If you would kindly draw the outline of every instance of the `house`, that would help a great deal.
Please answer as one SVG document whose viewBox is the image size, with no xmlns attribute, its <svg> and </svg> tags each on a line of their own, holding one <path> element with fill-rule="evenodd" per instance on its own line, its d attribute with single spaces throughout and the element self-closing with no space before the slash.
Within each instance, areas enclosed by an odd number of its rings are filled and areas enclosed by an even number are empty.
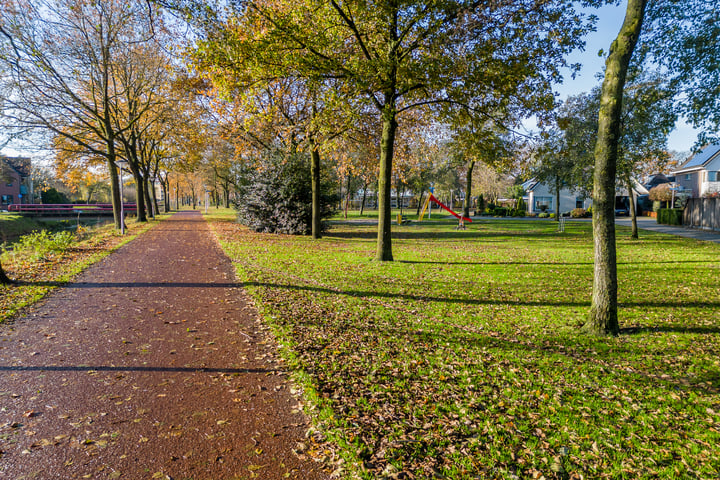
<svg viewBox="0 0 720 480">
<path fill-rule="evenodd" d="M 556 198 L 554 189 L 545 184 L 534 179 L 530 179 L 521 185 L 527 194 L 524 199 L 527 203 L 527 208 L 529 213 L 543 213 L 541 212 L 553 213 L 557 213 L 556 202 Z M 563 187 L 560 191 L 560 200 L 559 211 L 563 213 L 571 211 L 576 208 L 580 208 L 587 209 L 592 205 L 592 200 L 577 190 L 567 187 Z"/>
<path fill-rule="evenodd" d="M 528 213 L 539 213 L 543 212 L 556 213 L 555 204 L 556 200 L 555 191 L 549 186 L 534 179 L 531 179 L 522 185 L 527 194 L 524 198 L 528 204 Z M 584 195 L 579 189 L 575 189 L 568 187 L 563 187 L 560 191 L 560 206 L 559 210 L 561 214 L 569 212 L 576 208 L 581 208 L 587 210 L 592 204 L 592 198 Z M 616 189 L 616 201 L 615 203 L 616 215 L 628 214 L 630 205 L 629 195 L 626 187 L 620 184 Z M 633 179 L 633 192 L 636 198 L 640 196 L 648 194 L 648 190 L 640 184 L 637 180 Z"/>
<path fill-rule="evenodd" d="M 699 152 L 691 157 L 673 173 L 676 183 L 685 191 L 691 192 L 691 197 L 697 198 L 720 192 L 720 144 L 713 144 L 705 147 Z"/>
<path fill-rule="evenodd" d="M 8 205 L 15 204 L 32 203 L 32 182 L 30 177 L 31 171 L 31 163 L 30 158 L 22 157 L 8 157 L 0 156 L 0 209 L 7 209 Z"/>
</svg>

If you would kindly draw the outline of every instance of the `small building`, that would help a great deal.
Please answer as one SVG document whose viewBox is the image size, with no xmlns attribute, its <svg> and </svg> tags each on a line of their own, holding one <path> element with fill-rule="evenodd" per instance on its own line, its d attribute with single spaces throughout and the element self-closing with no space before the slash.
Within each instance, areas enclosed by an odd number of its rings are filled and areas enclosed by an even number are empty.
<svg viewBox="0 0 720 480">
<path fill-rule="evenodd" d="M 555 191 L 547 185 L 532 178 L 521 185 L 526 192 L 527 211 L 530 213 L 557 213 L 559 208 L 555 205 L 556 201 Z M 563 187 L 560 191 L 560 199 L 559 212 L 564 213 L 569 212 L 576 208 L 588 209 L 592 204 L 592 199 L 584 195 L 581 191 L 567 187 Z"/>
<path fill-rule="evenodd" d="M 692 198 L 698 198 L 714 194 L 720 193 L 720 144 L 713 144 L 705 147 L 699 152 L 691 157 L 672 174 L 675 176 L 675 182 L 685 191 L 690 193 Z"/>
<path fill-rule="evenodd" d="M 0 156 L 0 209 L 6 209 L 11 204 L 23 204 L 32 203 L 31 163 L 30 158 L 24 157 L 8 157 Z"/>
</svg>

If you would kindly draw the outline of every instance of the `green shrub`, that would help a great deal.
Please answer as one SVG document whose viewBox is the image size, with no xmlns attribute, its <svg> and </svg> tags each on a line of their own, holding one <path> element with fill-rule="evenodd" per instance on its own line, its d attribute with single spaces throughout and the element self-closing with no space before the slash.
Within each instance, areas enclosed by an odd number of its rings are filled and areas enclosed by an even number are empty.
<svg viewBox="0 0 720 480">
<path fill-rule="evenodd" d="M 550 214 L 546 212 L 542 212 L 537 215 L 539 219 L 540 218 L 549 218 L 550 216 Z"/>
<path fill-rule="evenodd" d="M 483 212 L 485 209 L 485 202 L 483 194 L 480 194 L 477 200 L 477 210 Z"/>
<path fill-rule="evenodd" d="M 498 216 L 503 216 L 501 217 L 507 216 L 508 210 L 506 207 L 496 207 L 494 210 L 493 215 Z"/>
<path fill-rule="evenodd" d="M 62 231 L 52 234 L 45 230 L 40 231 L 35 231 L 29 234 L 22 236 L 14 245 L 12 254 L 15 256 L 22 256 L 34 261 L 43 260 L 47 260 L 49 255 L 63 252 L 72 245 L 75 240 L 74 234 L 68 231 Z"/>
<path fill-rule="evenodd" d="M 683 210 L 679 209 L 660 209 L 657 213 L 657 224 L 676 225 L 682 225 Z"/>
<path fill-rule="evenodd" d="M 549 216 L 551 218 L 555 218 L 556 216 L 556 214 L 554 213 L 550 213 Z"/>
<path fill-rule="evenodd" d="M 570 213 L 570 217 L 575 218 L 581 218 L 585 217 L 586 213 L 585 209 L 581 208 L 574 208 Z"/>
<path fill-rule="evenodd" d="M 262 171 L 252 170 L 246 173 L 245 182 L 238 190 L 238 197 L 235 203 L 239 222 L 258 232 L 289 234 L 310 234 L 312 227 L 312 198 L 310 168 L 306 158 L 299 156 L 287 158 L 270 158 L 273 167 Z M 332 193 L 333 186 L 324 181 L 321 185 L 321 219 L 325 220 L 333 214 L 333 205 L 339 199 Z M 323 221 L 320 226 L 323 231 L 327 228 L 327 223 Z"/>
</svg>

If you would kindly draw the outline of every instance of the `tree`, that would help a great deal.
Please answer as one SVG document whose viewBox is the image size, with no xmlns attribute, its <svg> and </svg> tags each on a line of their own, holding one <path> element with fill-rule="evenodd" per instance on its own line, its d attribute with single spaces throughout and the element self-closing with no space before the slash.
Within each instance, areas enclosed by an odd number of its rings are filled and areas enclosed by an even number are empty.
<svg viewBox="0 0 720 480">
<path fill-rule="evenodd" d="M 116 228 L 120 228 L 120 204 L 117 165 L 117 136 L 132 125 L 116 125 L 113 121 L 113 106 L 121 93 L 114 79 L 115 72 L 121 51 L 138 40 L 134 35 L 140 20 L 145 18 L 145 3 L 129 3 L 116 0 L 97 2 L 89 0 L 39 0 L 32 2 L 8 0 L 0 11 L 0 65 L 10 73 L 11 79 L 6 83 L 9 93 L 6 97 L 4 116 L 7 121 L 25 128 L 44 129 L 75 143 L 86 152 L 105 158 L 110 175 Z"/>
<path fill-rule="evenodd" d="M 720 140 L 718 136 L 720 132 L 720 75 L 718 69 L 720 62 L 720 36 L 718 32 L 718 6 L 716 0 L 688 0 L 681 2 L 669 0 L 655 0 L 649 6 L 646 13 L 647 19 L 639 50 L 642 58 L 661 67 L 667 80 L 678 87 L 680 94 L 676 107 L 679 113 L 689 119 L 692 124 L 701 131 L 698 143 L 702 145 Z"/>
<path fill-rule="evenodd" d="M 263 46 L 252 51 L 265 52 L 294 75 L 314 79 L 341 79 L 345 90 L 344 96 L 351 99 L 362 98 L 377 111 L 381 121 L 379 173 L 379 215 L 376 260 L 392 261 L 390 197 L 394 151 L 399 116 L 416 108 L 444 107 L 451 110 L 459 104 L 481 117 L 491 118 L 493 113 L 515 109 L 529 115 L 549 110 L 554 104 L 550 84 L 560 79 L 559 68 L 565 65 L 563 55 L 581 43 L 580 36 L 587 28 L 582 17 L 564 2 L 502 1 L 483 4 L 474 1 L 416 2 L 383 1 L 371 4 L 359 1 L 342 2 L 296 1 L 265 2 L 257 0 L 243 3 L 236 16 L 255 16 L 254 25 L 262 25 L 253 41 Z M 227 39 L 218 35 L 217 40 L 225 43 Z"/>
<path fill-rule="evenodd" d="M 0 158 L 0 181 L 4 182 L 8 182 L 12 179 L 11 174 L 11 170 L 5 161 Z M 0 284 L 6 285 L 13 283 L 11 279 L 7 276 L 0 262 Z"/>
<path fill-rule="evenodd" d="M 647 0 L 628 0 L 626 15 L 618 36 L 612 44 L 606 63 L 604 80 L 602 86 L 600 108 L 598 119 L 598 132 L 595 150 L 593 201 L 594 278 L 591 306 L 588 320 L 583 327 L 584 332 L 599 335 L 617 335 L 619 331 L 617 311 L 617 274 L 614 214 L 615 198 L 615 187 L 619 138 L 621 125 L 623 90 L 631 57 L 641 31 Z"/>
<path fill-rule="evenodd" d="M 563 188 L 576 184 L 578 162 L 573 154 L 573 150 L 567 147 L 566 139 L 559 130 L 546 132 L 536 154 L 538 162 L 533 170 L 533 174 L 536 179 L 548 185 L 555 196 L 555 218 L 558 222 L 561 214 L 560 207 L 560 193 Z"/>
</svg>

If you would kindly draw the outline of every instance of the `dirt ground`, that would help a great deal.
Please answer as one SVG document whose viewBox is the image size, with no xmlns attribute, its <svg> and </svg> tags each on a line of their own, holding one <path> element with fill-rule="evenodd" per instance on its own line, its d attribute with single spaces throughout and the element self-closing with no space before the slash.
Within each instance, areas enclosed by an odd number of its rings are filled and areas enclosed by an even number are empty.
<svg viewBox="0 0 720 480">
<path fill-rule="evenodd" d="M 14 479 L 209 479 L 280 478 L 314 479 L 329 478 L 318 463 L 299 458 L 292 450 L 302 445 L 308 425 L 297 396 L 277 359 L 276 346 L 235 281 L 231 263 L 216 244 L 207 225 L 198 212 L 179 212 L 94 266 L 16 320 L 0 326 L 0 478 Z"/>
</svg>

